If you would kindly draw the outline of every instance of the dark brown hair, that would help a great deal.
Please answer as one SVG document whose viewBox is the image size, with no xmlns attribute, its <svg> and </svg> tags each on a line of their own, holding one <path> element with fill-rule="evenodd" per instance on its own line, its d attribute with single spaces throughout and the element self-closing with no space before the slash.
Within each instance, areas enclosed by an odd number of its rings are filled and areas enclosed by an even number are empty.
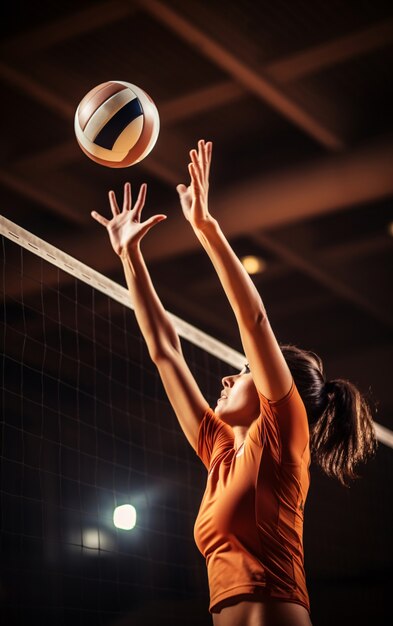
<svg viewBox="0 0 393 626">
<path fill-rule="evenodd" d="M 325 380 L 322 360 L 314 352 L 302 349 L 290 344 L 280 346 L 293 377 L 297 388 L 306 408 L 310 431 L 310 448 L 312 460 L 319 465 L 328 476 L 337 478 L 344 486 L 349 487 L 349 481 L 360 477 L 354 470 L 358 464 L 366 461 L 376 453 L 377 443 L 371 408 L 365 397 L 352 382 L 344 379 Z"/>
</svg>

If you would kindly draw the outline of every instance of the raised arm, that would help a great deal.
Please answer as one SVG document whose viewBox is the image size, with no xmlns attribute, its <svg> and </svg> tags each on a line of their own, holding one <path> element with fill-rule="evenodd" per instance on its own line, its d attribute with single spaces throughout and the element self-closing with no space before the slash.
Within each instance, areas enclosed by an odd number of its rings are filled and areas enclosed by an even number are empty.
<svg viewBox="0 0 393 626">
<path fill-rule="evenodd" d="M 188 167 L 191 179 L 189 187 L 182 185 L 177 186 L 184 215 L 191 225 L 197 237 L 206 251 L 213 264 L 236 317 L 244 350 L 248 361 L 255 385 L 262 394 L 272 401 L 279 400 L 287 394 L 292 384 L 292 376 L 270 325 L 263 302 L 253 282 L 227 241 L 216 219 L 211 216 L 208 209 L 208 193 L 212 143 L 200 140 L 198 144 L 198 150 L 190 150 L 191 162 Z"/>
<path fill-rule="evenodd" d="M 142 255 L 140 244 L 142 239 L 153 226 L 165 219 L 166 215 L 156 215 L 141 223 L 141 215 L 146 195 L 146 185 L 142 185 L 136 202 L 132 209 L 130 183 L 124 185 L 124 198 L 122 210 L 120 211 L 114 192 L 109 191 L 109 200 L 113 217 L 109 220 L 93 210 L 92 217 L 107 229 L 113 249 L 121 259 L 127 283 L 133 302 L 137 321 L 148 348 L 150 357 L 157 367 L 169 399 L 185 434 L 191 445 L 196 449 L 199 425 L 208 405 L 185 361 L 183 356 L 179 337 L 155 290 Z"/>
</svg>

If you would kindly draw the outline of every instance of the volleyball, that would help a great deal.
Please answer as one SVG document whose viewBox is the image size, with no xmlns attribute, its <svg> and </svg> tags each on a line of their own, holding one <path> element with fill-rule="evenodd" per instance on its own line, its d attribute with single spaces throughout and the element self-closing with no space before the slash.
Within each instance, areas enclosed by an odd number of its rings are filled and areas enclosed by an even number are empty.
<svg viewBox="0 0 393 626">
<path fill-rule="evenodd" d="M 75 132 L 78 143 L 84 153 L 92 160 L 102 165 L 113 168 L 120 168 L 127 167 L 139 162 L 147 156 L 153 148 L 158 138 L 160 124 L 158 111 L 153 101 L 148 94 L 139 87 L 131 83 L 117 80 L 103 83 L 95 87 L 84 96 L 77 108 L 75 115 Z"/>
</svg>

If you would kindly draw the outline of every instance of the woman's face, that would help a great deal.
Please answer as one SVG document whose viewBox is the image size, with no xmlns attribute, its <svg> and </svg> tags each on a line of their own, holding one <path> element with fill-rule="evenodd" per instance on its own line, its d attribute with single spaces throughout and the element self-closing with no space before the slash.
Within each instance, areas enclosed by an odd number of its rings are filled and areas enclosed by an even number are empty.
<svg viewBox="0 0 393 626">
<path fill-rule="evenodd" d="M 231 427 L 236 426 L 244 426 L 249 427 L 255 419 L 259 416 L 260 410 L 260 404 L 257 392 L 247 364 L 240 373 L 232 376 L 227 376 L 222 379 L 223 389 L 220 397 L 217 402 L 215 410 L 216 415 Z"/>
</svg>

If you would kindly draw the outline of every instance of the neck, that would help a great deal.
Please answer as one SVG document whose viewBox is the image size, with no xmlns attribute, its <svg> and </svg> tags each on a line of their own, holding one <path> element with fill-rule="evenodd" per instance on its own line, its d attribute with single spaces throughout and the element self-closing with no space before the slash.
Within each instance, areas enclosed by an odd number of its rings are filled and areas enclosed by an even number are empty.
<svg viewBox="0 0 393 626">
<path fill-rule="evenodd" d="M 232 428 L 234 435 L 234 446 L 237 451 L 244 442 L 249 428 L 245 426 L 234 426 Z"/>
</svg>

